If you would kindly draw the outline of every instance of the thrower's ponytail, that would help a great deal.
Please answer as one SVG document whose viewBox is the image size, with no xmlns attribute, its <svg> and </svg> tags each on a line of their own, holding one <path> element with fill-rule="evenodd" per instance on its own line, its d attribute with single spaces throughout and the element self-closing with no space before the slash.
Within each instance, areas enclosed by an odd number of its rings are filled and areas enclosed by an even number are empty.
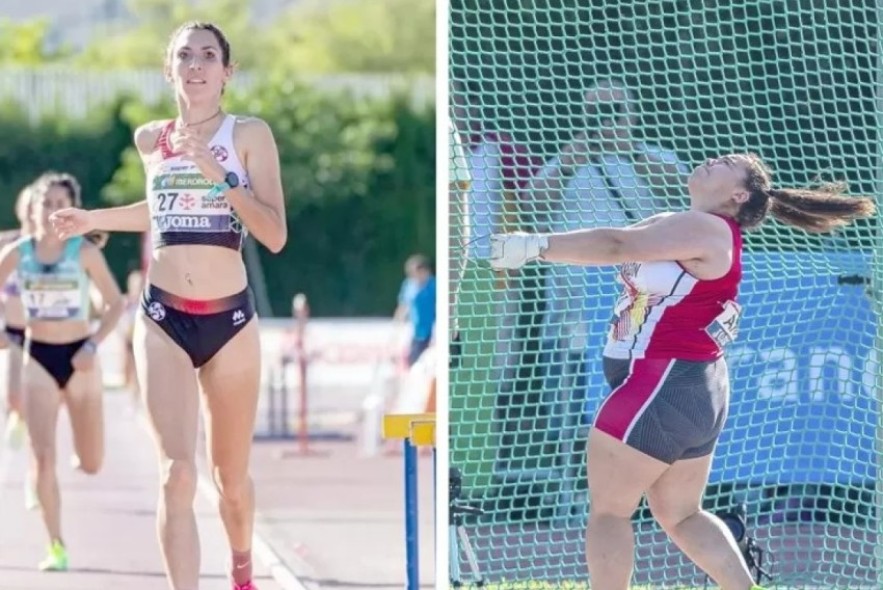
<svg viewBox="0 0 883 590">
<path fill-rule="evenodd" d="M 783 223 L 811 233 L 826 233 L 848 224 L 856 219 L 870 217 L 876 210 L 873 199 L 865 196 L 848 196 L 843 194 L 846 189 L 845 183 L 825 183 L 816 188 L 772 188 L 772 172 L 756 153 L 739 153 L 720 158 L 732 164 L 741 164 L 745 170 L 744 186 L 748 193 L 748 198 L 737 211 L 735 218 L 743 229 L 750 230 L 760 226 L 769 215 Z"/>
<path fill-rule="evenodd" d="M 771 203 L 770 210 L 771 215 L 780 222 L 797 227 L 811 233 L 826 233 L 848 224 L 857 219 L 871 216 L 875 211 L 875 204 L 871 198 L 862 196 L 847 196 L 843 194 L 846 188 L 845 183 L 829 183 L 814 189 L 769 189 L 769 194 Z"/>
<path fill-rule="evenodd" d="M 826 233 L 848 224 L 854 220 L 871 216 L 875 211 L 874 201 L 869 197 L 844 195 L 845 185 L 841 183 L 829 183 L 814 189 L 802 188 L 767 188 L 763 186 L 755 186 L 749 190 L 749 198 L 742 206 L 736 216 L 737 221 L 743 229 L 750 230 L 756 228 L 770 215 L 782 223 L 799 228 L 811 233 Z"/>
</svg>

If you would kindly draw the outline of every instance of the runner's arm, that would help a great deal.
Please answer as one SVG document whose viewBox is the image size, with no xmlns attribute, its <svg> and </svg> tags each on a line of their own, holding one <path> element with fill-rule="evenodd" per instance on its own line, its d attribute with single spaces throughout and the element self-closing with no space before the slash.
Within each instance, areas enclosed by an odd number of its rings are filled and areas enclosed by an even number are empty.
<svg viewBox="0 0 883 590">
<path fill-rule="evenodd" d="M 129 232 L 145 232 L 150 230 L 150 220 L 148 207 L 146 199 L 130 205 L 92 210 L 88 212 L 92 229 L 102 231 Z"/>
</svg>

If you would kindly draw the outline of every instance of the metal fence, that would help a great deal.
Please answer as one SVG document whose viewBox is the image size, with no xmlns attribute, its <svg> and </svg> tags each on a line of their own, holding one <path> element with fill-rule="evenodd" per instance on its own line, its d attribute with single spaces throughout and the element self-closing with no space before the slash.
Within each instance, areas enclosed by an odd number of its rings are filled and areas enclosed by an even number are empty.
<svg viewBox="0 0 883 590">
<path fill-rule="evenodd" d="M 29 119 L 33 122 L 50 113 L 79 118 L 86 116 L 93 108 L 111 101 L 126 93 L 138 96 L 140 100 L 148 104 L 154 104 L 171 95 L 169 85 L 159 70 L 89 71 L 52 66 L 36 68 L 0 68 L 0 103 L 14 102 L 24 108 Z M 434 102 L 434 79 L 429 76 L 414 78 L 397 75 L 370 75 L 348 74 L 344 75 L 302 77 L 304 82 L 329 91 L 346 91 L 365 96 L 381 96 L 405 88 L 418 106 Z M 247 89 L 255 84 L 257 77 L 249 72 L 238 72 L 231 82 L 231 89 Z"/>
</svg>

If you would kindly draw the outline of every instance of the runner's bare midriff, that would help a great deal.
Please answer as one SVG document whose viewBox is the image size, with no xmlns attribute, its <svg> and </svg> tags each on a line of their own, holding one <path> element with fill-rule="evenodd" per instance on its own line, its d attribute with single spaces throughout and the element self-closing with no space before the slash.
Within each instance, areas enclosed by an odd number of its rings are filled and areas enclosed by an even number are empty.
<svg viewBox="0 0 883 590">
<path fill-rule="evenodd" d="M 81 320 L 31 320 L 28 324 L 29 338 L 35 341 L 52 344 L 65 344 L 85 339 L 90 337 L 93 331 L 93 327 L 89 321 Z"/>
<path fill-rule="evenodd" d="M 198 300 L 209 300 L 222 298 L 242 292 L 247 287 L 247 275 L 241 252 L 232 249 L 215 246 L 189 244 L 185 245 L 167 246 L 153 250 L 151 262 L 148 273 L 148 282 L 162 290 L 184 298 Z"/>
</svg>

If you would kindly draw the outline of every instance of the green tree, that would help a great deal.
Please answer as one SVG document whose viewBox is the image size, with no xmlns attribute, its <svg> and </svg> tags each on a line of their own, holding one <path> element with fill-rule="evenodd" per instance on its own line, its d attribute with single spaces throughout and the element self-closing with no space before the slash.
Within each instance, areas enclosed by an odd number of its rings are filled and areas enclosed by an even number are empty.
<svg viewBox="0 0 883 590">
<path fill-rule="evenodd" d="M 282 68 L 303 73 L 327 73 L 342 72 L 432 74 L 435 68 L 435 0 L 307 0 L 297 4 L 268 31 L 269 44 L 278 50 L 275 63 Z"/>
<path fill-rule="evenodd" d="M 13 228 L 16 224 L 11 203 L 20 190 L 47 170 L 66 172 L 76 175 L 82 187 L 84 204 L 88 209 L 105 205 L 100 196 L 102 188 L 110 182 L 118 166 L 120 153 L 131 143 L 132 128 L 122 120 L 120 102 L 91 110 L 89 117 L 73 120 L 59 115 L 43 117 L 38 123 L 31 123 L 24 109 L 7 104 L 0 107 L 0 136 L 7 139 L 0 143 L 0 201 L 0 228 Z M 111 266 L 118 280 L 122 280 L 129 269 L 139 260 L 138 236 L 128 233 L 116 233 L 111 236 L 110 247 L 106 250 Z"/>
<path fill-rule="evenodd" d="M 89 45 L 75 58 L 74 63 L 79 66 L 94 69 L 143 68 L 159 68 L 164 63 L 167 45 L 174 30 L 183 23 L 192 20 L 213 21 L 224 31 L 231 43 L 234 60 L 242 67 L 246 69 L 256 66 L 263 51 L 263 35 L 255 35 L 255 27 L 250 15 L 251 8 L 249 0 L 129 0 L 128 8 L 137 24 L 120 30 L 109 31 Z"/>
<path fill-rule="evenodd" d="M 48 19 L 37 19 L 21 22 L 13 22 L 5 19 L 0 21 L 0 65 L 31 66 L 43 64 L 59 60 L 68 55 L 68 51 L 65 47 L 54 50 L 48 49 L 47 39 L 49 35 L 50 25 Z"/>
<path fill-rule="evenodd" d="M 303 74 L 366 73 L 429 74 L 434 71 L 435 51 L 435 0 L 308 0 L 297 3 L 266 25 L 254 23 L 252 3 L 247 0 L 129 0 L 129 9 L 137 24 L 118 31 L 110 31 L 93 42 L 73 61 L 79 66 L 97 69 L 159 67 L 163 62 L 170 34 L 182 23 L 189 20 L 205 20 L 216 22 L 230 39 L 235 60 L 241 69 Z"/>
</svg>

